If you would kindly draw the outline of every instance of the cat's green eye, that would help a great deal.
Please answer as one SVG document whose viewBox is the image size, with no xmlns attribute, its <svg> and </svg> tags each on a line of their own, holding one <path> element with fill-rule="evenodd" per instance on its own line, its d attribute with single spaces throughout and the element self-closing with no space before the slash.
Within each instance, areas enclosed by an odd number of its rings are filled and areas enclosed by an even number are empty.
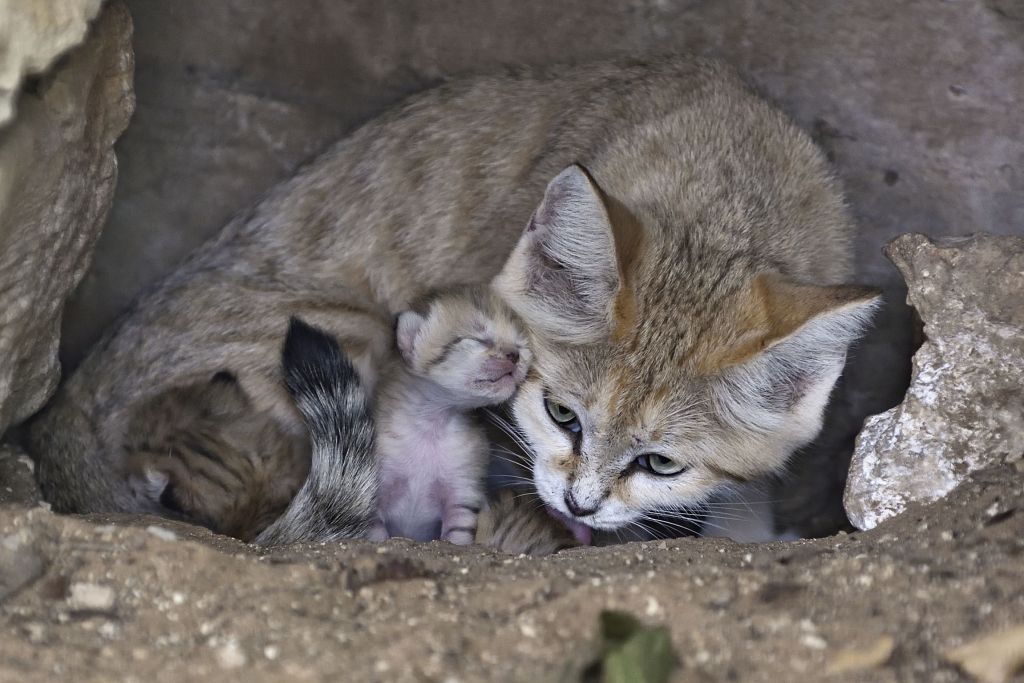
<svg viewBox="0 0 1024 683">
<path fill-rule="evenodd" d="M 553 421 L 559 426 L 571 432 L 576 433 L 580 431 L 580 423 L 576 414 L 570 409 L 563 404 L 545 397 L 544 402 L 547 412 Z"/>
<path fill-rule="evenodd" d="M 679 474 L 689 468 L 671 458 L 659 454 L 651 453 L 638 456 L 634 462 L 639 468 L 657 475 L 667 476 Z"/>
</svg>

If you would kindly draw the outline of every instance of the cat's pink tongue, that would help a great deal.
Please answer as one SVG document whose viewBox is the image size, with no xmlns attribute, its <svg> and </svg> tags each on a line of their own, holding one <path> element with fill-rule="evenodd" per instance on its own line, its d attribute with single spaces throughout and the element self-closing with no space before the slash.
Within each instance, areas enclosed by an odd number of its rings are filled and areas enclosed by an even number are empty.
<svg viewBox="0 0 1024 683">
<path fill-rule="evenodd" d="M 592 529 L 588 526 L 580 522 L 565 515 L 559 511 L 546 505 L 545 508 L 550 515 L 559 521 L 569 529 L 579 543 L 588 546 L 592 544 Z"/>
</svg>

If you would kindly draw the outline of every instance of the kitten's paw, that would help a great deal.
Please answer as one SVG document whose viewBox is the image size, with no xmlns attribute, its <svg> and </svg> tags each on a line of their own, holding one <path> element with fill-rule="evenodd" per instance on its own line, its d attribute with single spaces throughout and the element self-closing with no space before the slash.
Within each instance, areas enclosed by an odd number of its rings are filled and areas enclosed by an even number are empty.
<svg viewBox="0 0 1024 683">
<path fill-rule="evenodd" d="M 370 541 L 379 542 L 388 540 L 390 537 L 385 525 L 382 523 L 377 523 L 367 532 L 366 539 Z"/>
<path fill-rule="evenodd" d="M 457 545 L 469 545 L 473 543 L 475 538 L 475 529 L 463 528 L 449 529 L 443 536 L 443 539 Z"/>
</svg>

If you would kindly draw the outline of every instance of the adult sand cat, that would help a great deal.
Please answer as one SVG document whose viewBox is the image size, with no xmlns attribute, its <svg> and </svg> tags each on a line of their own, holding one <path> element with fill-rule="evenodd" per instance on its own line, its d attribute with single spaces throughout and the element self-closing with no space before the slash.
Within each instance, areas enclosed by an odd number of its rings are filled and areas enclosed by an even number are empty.
<svg viewBox="0 0 1024 683">
<path fill-rule="evenodd" d="M 703 500 L 719 487 L 778 469 L 791 451 L 813 438 L 849 344 L 858 336 L 875 302 L 873 292 L 839 285 L 851 275 L 850 220 L 821 153 L 784 116 L 749 91 L 731 70 L 704 60 L 673 58 L 654 62 L 614 62 L 472 79 L 428 91 L 361 128 L 242 214 L 163 283 L 140 300 L 94 349 L 32 430 L 43 492 L 59 511 L 137 510 L 140 503 L 125 482 L 122 447 L 133 406 L 162 391 L 231 371 L 253 406 L 284 433 L 303 434 L 302 422 L 279 379 L 279 350 L 290 316 L 296 315 L 339 338 L 371 392 L 384 354 L 390 354 L 391 316 L 429 290 L 491 280 L 531 329 L 535 363 L 514 404 L 519 427 L 535 454 L 535 482 L 544 501 L 570 518 L 597 528 L 622 527 L 649 511 Z"/>
</svg>

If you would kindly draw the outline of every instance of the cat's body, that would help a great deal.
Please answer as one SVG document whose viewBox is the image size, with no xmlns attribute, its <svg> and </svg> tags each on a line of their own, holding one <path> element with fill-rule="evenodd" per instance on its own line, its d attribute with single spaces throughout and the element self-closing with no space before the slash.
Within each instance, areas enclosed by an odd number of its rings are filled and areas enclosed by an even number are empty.
<svg viewBox="0 0 1024 683">
<path fill-rule="evenodd" d="M 484 503 L 484 477 L 490 450 L 486 434 L 472 410 L 508 401 L 524 378 L 531 358 L 525 335 L 514 315 L 488 288 L 460 288 L 431 297 L 415 310 L 402 313 L 398 320 L 396 335 L 402 362 L 396 364 L 382 377 L 376 405 L 377 453 L 381 474 L 379 509 L 380 520 L 369 537 L 376 541 L 395 535 L 425 542 L 440 538 L 458 544 L 472 543 L 476 530 L 476 517 Z"/>
<path fill-rule="evenodd" d="M 338 337 L 372 392 L 379 368 L 388 362 L 391 317 L 424 293 L 459 283 L 485 283 L 500 274 L 496 286 L 531 329 L 535 363 L 514 405 L 519 427 L 536 454 L 535 478 L 545 502 L 578 520 L 603 528 L 627 525 L 652 508 L 703 499 L 723 484 L 776 469 L 792 449 L 812 437 L 847 346 L 860 330 L 870 305 L 868 293 L 832 287 L 851 275 L 850 222 L 821 154 L 785 117 L 750 92 L 729 69 L 708 61 L 673 58 L 649 63 L 604 63 L 456 82 L 420 95 L 355 132 L 237 219 L 155 290 L 144 296 L 94 349 L 33 428 L 33 445 L 44 495 L 61 511 L 135 510 L 141 503 L 125 483 L 123 451 L 133 407 L 170 388 L 205 380 L 225 368 L 235 375 L 256 412 L 268 415 L 283 433 L 303 435 L 302 421 L 279 381 L 279 347 L 290 316 L 298 315 Z M 690 467 L 663 480 L 648 476 L 655 445 L 666 461 Z"/>
</svg>

